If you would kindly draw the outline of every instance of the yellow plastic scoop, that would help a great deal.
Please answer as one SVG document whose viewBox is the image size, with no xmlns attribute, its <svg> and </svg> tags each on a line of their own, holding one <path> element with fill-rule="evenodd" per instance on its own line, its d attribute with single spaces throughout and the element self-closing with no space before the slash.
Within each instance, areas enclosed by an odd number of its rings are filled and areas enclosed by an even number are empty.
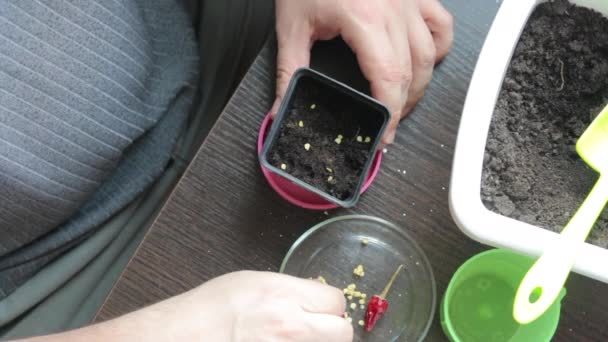
<svg viewBox="0 0 608 342">
<path fill-rule="evenodd" d="M 563 286 L 575 261 L 579 250 L 602 211 L 608 200 L 608 105 L 596 118 L 578 140 L 576 147 L 578 153 L 586 163 L 600 174 L 599 179 L 583 203 L 555 241 L 548 248 L 530 269 L 522 281 L 515 298 L 513 312 L 515 320 L 522 324 L 532 322 L 546 311 L 558 297 Z"/>
</svg>

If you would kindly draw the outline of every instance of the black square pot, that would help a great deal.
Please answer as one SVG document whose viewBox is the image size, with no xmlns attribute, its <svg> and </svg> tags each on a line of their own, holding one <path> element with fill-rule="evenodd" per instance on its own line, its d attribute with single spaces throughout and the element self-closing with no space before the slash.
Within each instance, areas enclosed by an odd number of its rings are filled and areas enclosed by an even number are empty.
<svg viewBox="0 0 608 342">
<path fill-rule="evenodd" d="M 367 175 L 378 150 L 379 144 L 390 118 L 390 112 L 384 105 L 372 98 L 350 87 L 316 71 L 303 67 L 294 74 L 266 140 L 260 158 L 262 165 L 269 170 L 316 194 L 342 207 L 352 207 L 357 203 Z M 296 125 L 303 128 L 312 121 L 324 120 L 325 117 L 302 110 L 304 104 L 312 110 L 318 106 L 327 115 L 333 116 L 327 118 L 328 123 L 327 127 L 316 125 L 318 130 L 313 133 L 323 137 L 325 145 L 318 147 L 315 141 L 309 142 L 313 146 L 310 153 L 318 153 L 324 148 L 327 155 L 329 150 L 357 148 L 357 160 L 353 162 L 352 156 L 337 152 L 333 160 L 339 160 L 344 165 L 355 165 L 357 171 L 347 175 L 349 179 L 347 190 L 342 183 L 339 193 L 332 188 L 337 179 L 332 179 L 335 171 L 328 166 L 314 170 L 308 165 L 303 164 L 302 160 L 292 160 L 289 166 L 277 163 L 277 157 L 280 153 L 279 145 L 283 145 L 283 149 L 304 149 L 304 144 L 300 146 L 287 146 L 286 137 L 289 130 L 299 129 Z M 309 174 L 319 173 L 317 179 L 322 175 L 329 176 L 326 184 L 322 183 L 310 184 L 302 179 L 305 172 Z M 326 141 L 334 141 L 335 136 L 337 140 L 331 147 Z M 307 143 L 307 151 L 312 148 Z M 310 120 L 305 116 L 310 115 Z"/>
</svg>

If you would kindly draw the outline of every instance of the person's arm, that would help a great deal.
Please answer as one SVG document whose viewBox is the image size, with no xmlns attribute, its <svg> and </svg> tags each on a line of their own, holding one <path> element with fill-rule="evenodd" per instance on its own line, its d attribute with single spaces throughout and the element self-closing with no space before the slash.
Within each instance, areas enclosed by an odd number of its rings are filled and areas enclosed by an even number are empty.
<svg viewBox="0 0 608 342">
<path fill-rule="evenodd" d="M 253 341 L 326 341 L 345 342 L 353 340 L 353 327 L 342 316 L 345 310 L 345 301 L 342 291 L 315 281 L 295 278 L 284 275 L 264 272 L 236 272 L 214 279 L 195 289 L 170 299 L 110 321 L 68 332 L 53 335 L 31 338 L 23 341 L 46 342 L 85 341 L 89 342 L 122 341 L 228 341 L 232 342 Z"/>
<path fill-rule="evenodd" d="M 388 107 L 392 115 L 391 121 L 382 141 L 385 145 L 392 143 L 400 120 L 411 110 L 424 94 L 425 89 L 431 78 L 435 63 L 444 57 L 451 47 L 453 35 L 452 18 L 438 0 L 282 0 L 276 0 L 278 52 L 277 63 L 277 97 L 271 113 L 275 114 L 295 70 L 309 65 L 311 46 L 317 40 L 328 40 L 340 35 L 356 54 L 362 71 L 370 83 L 372 95 Z"/>
</svg>

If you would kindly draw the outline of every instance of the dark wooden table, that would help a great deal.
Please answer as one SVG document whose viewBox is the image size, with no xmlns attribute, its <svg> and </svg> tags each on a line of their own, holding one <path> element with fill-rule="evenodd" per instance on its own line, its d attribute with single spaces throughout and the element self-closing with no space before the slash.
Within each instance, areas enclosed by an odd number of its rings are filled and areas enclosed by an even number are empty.
<svg viewBox="0 0 608 342">
<path fill-rule="evenodd" d="M 325 213 L 299 209 L 285 202 L 267 185 L 259 169 L 255 146 L 259 126 L 273 99 L 276 48 L 273 42 L 267 44 L 242 82 L 212 131 L 97 316 L 98 321 L 106 320 L 191 289 L 211 278 L 232 271 L 247 269 L 276 271 L 289 247 L 306 229 L 330 216 L 358 213 L 382 217 L 403 227 L 418 241 L 429 257 L 436 276 L 439 296 L 443 293 L 454 271 L 467 259 L 486 248 L 463 235 L 453 222 L 448 211 L 448 191 L 451 163 L 459 120 L 468 85 L 481 46 L 500 2 L 492 0 L 444 0 L 446 5 L 455 17 L 455 45 L 449 57 L 438 67 L 425 97 L 412 114 L 400 127 L 395 144 L 389 147 L 380 173 L 375 183 L 356 208 Z M 565 300 L 556 341 L 608 341 L 608 285 L 575 275 L 567 282 L 568 294 Z M 342 46 L 335 44 L 324 44 L 315 50 L 313 65 L 318 69 L 358 87 L 365 88 L 352 55 Z M 438 312 L 426 340 L 441 341 L 446 339 L 441 331 Z M 405 175 L 397 170 L 407 170 Z"/>
</svg>

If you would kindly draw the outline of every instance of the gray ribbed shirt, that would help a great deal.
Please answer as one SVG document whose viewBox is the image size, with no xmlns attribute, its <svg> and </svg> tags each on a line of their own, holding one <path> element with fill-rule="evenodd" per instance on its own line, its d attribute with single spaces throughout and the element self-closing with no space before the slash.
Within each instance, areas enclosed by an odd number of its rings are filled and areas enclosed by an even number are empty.
<svg viewBox="0 0 608 342">
<path fill-rule="evenodd" d="M 172 148 L 188 116 L 198 76 L 197 48 L 189 17 L 175 0 L 0 0 L 0 299 L 6 296 L 38 269 L 71 246 L 91 234 L 102 223 L 130 202 L 160 175 L 169 160 Z"/>
</svg>

